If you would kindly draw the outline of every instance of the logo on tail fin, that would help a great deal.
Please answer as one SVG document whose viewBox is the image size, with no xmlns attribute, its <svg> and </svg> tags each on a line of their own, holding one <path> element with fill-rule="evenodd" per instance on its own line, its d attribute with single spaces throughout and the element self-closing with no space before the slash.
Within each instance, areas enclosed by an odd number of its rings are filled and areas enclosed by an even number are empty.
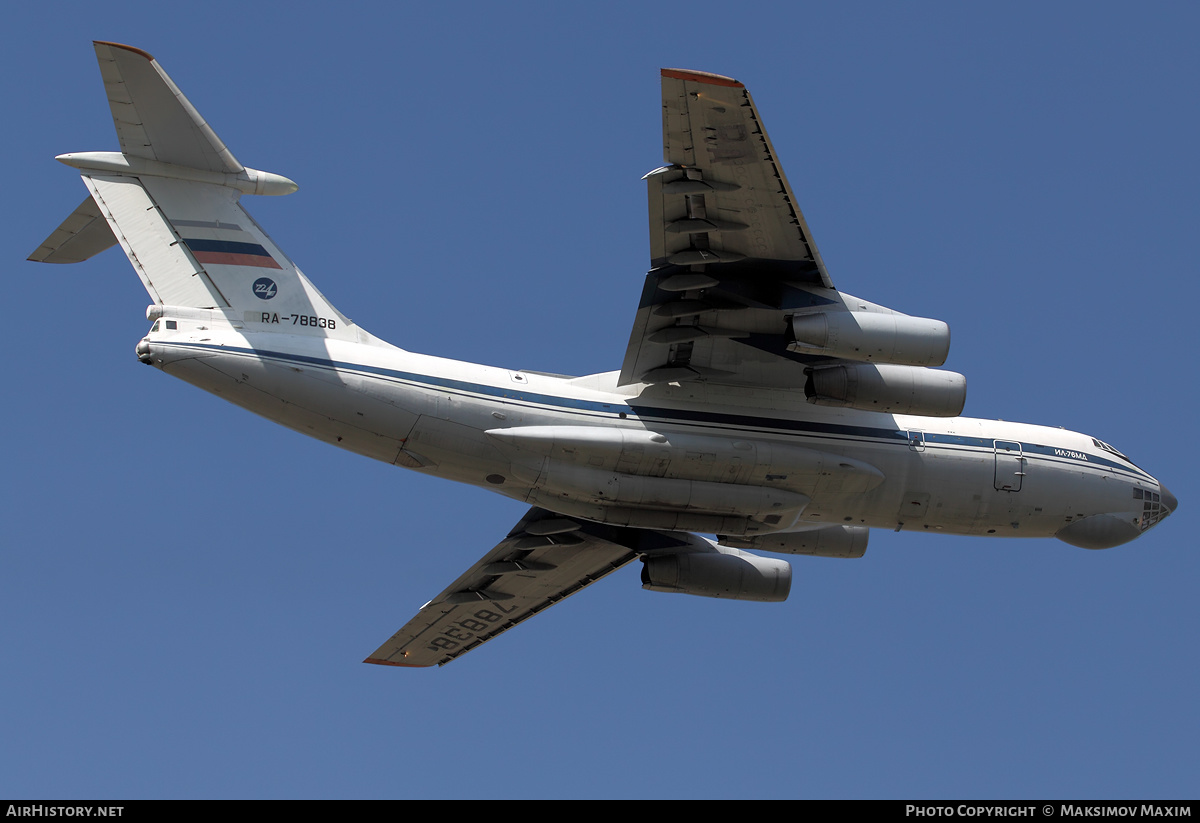
<svg viewBox="0 0 1200 823">
<path fill-rule="evenodd" d="M 277 292 L 276 284 L 271 278 L 263 277 L 256 280 L 252 285 L 253 292 L 257 298 L 268 300 L 276 296 Z"/>
</svg>

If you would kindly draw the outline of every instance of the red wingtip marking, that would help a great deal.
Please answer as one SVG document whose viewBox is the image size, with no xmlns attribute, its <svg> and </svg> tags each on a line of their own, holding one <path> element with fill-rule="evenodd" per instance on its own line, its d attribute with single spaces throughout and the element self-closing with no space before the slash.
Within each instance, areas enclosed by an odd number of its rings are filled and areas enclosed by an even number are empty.
<svg viewBox="0 0 1200 823">
<path fill-rule="evenodd" d="M 142 56 L 151 61 L 156 60 L 153 56 L 144 50 L 124 44 L 107 41 L 93 41 L 95 45 L 103 45 L 133 52 Z"/>
<path fill-rule="evenodd" d="M 712 73 L 679 69 L 662 69 L 660 73 L 663 77 L 703 83 L 714 85 L 737 88 L 744 88 L 743 84 L 732 78 Z"/>
<path fill-rule="evenodd" d="M 401 667 L 417 668 L 432 667 L 433 664 L 411 664 L 401 663 L 375 658 L 367 658 L 362 662 L 371 664 Z"/>
</svg>

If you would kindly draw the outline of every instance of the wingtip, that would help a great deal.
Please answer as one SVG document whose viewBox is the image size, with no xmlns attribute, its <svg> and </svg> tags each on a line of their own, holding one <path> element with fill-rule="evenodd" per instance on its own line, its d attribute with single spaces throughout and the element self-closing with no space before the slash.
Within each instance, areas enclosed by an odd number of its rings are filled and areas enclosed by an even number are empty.
<svg viewBox="0 0 1200 823">
<path fill-rule="evenodd" d="M 735 88 L 745 88 L 742 83 L 732 78 L 713 73 L 691 70 L 668 68 L 663 68 L 661 72 L 662 77 Z"/>
<path fill-rule="evenodd" d="M 106 46 L 126 50 L 142 56 L 151 61 L 155 60 L 154 56 L 143 50 L 129 45 L 108 41 L 93 41 L 95 46 Z"/>
<path fill-rule="evenodd" d="M 432 667 L 434 664 L 413 664 L 401 663 L 378 658 L 369 658 L 364 659 L 364 663 L 399 667 L 414 668 L 423 668 Z"/>
</svg>

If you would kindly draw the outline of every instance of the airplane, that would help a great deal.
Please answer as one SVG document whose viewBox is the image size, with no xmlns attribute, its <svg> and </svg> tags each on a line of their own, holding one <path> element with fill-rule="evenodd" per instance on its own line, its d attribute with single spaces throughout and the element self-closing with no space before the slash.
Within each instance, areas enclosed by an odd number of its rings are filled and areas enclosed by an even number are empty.
<svg viewBox="0 0 1200 823">
<path fill-rule="evenodd" d="M 119 243 L 153 301 L 146 311 L 150 330 L 135 346 L 140 361 L 306 435 L 387 463 L 485 488 L 531 506 L 509 533 L 363 662 L 404 667 L 442 666 L 636 559 L 647 590 L 766 602 L 784 601 L 791 587 L 791 564 L 752 552 L 861 559 L 872 528 L 978 536 L 1051 537 L 1088 549 L 1110 548 L 1135 539 L 1177 509 L 1176 496 L 1122 453 L 1098 438 L 1058 428 L 961 417 L 967 388 L 963 375 L 943 369 L 951 340 L 947 323 L 898 312 L 840 291 L 833 284 L 748 90 L 733 78 L 692 70 L 662 69 L 664 165 L 647 174 L 651 258 L 620 370 L 577 377 L 491 367 L 408 352 L 371 335 L 333 307 L 243 208 L 241 194 L 286 195 L 299 188 L 287 177 L 242 166 L 151 55 L 128 45 L 94 42 L 121 151 L 60 154 L 56 159 L 79 171 L 89 194 L 28 259 L 74 264 Z"/>
</svg>

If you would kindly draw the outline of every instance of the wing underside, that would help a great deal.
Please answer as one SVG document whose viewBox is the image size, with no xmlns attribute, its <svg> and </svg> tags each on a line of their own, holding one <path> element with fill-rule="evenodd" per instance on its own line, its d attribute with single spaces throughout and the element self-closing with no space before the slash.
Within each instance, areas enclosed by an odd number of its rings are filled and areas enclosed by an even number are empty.
<svg viewBox="0 0 1200 823">
<path fill-rule="evenodd" d="M 651 261 L 619 381 L 620 385 L 702 379 L 745 385 L 802 386 L 805 358 L 788 352 L 787 319 L 791 313 L 837 303 L 838 297 L 748 91 L 736 80 L 706 73 L 666 69 L 662 71 L 664 158 L 667 165 L 647 175 Z"/>
<path fill-rule="evenodd" d="M 433 600 L 363 662 L 406 667 L 442 666 L 631 562 L 640 555 L 659 552 L 708 550 L 701 540 L 687 534 L 634 529 L 571 520 L 535 506 L 514 528 L 507 537 Z"/>
</svg>

